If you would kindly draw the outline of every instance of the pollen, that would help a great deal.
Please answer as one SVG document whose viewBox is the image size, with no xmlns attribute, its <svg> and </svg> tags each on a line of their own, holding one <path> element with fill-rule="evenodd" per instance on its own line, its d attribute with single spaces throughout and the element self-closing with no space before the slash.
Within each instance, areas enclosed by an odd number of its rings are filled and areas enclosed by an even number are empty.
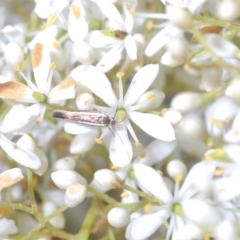
<svg viewBox="0 0 240 240">
<path fill-rule="evenodd" d="M 219 168 L 214 171 L 214 175 L 215 177 L 219 177 L 222 176 L 222 175 L 224 171 L 223 169 Z"/>
<path fill-rule="evenodd" d="M 111 165 L 111 169 L 116 171 L 121 169 L 121 167 L 113 165 L 112 167 Z"/>
<path fill-rule="evenodd" d="M 190 151 L 189 150 L 188 155 L 191 157 L 196 157 L 197 155 L 196 151 L 194 150 Z"/>
<path fill-rule="evenodd" d="M 56 68 L 56 64 L 57 63 L 53 62 L 49 64 L 51 65 L 48 67 L 52 70 Z"/>
<path fill-rule="evenodd" d="M 150 204 L 147 204 L 143 207 L 143 211 L 147 213 L 151 211 L 152 207 Z"/>
<path fill-rule="evenodd" d="M 81 191 L 82 185 L 79 183 L 73 183 L 73 184 L 69 186 L 69 193 L 72 194 L 77 194 Z"/>
<path fill-rule="evenodd" d="M 87 101 L 84 101 L 84 105 L 87 106 L 91 105 L 89 104 L 89 100 L 85 100 Z"/>
<path fill-rule="evenodd" d="M 19 82 L 9 81 L 10 82 L 1 83 L 0 86 L 0 97 L 14 100 L 18 100 L 23 98 L 25 96 L 27 89 L 26 85 L 23 84 Z"/>
<path fill-rule="evenodd" d="M 15 64 L 14 67 L 14 69 L 17 73 L 20 69 L 20 64 Z"/>
<path fill-rule="evenodd" d="M 46 27 L 53 26 L 51 25 L 55 24 L 58 18 L 58 16 L 57 15 L 53 13 L 54 14 L 51 14 L 48 18 L 46 22 Z"/>
<path fill-rule="evenodd" d="M 153 27 L 153 21 L 149 20 L 150 21 L 147 21 L 146 25 L 146 29 L 149 31 L 151 31 Z"/>
<path fill-rule="evenodd" d="M 11 210 L 7 208 L 1 208 L 0 211 L 0 218 L 2 218 L 2 217 L 7 215 Z"/>
<path fill-rule="evenodd" d="M 233 133 L 236 137 L 237 136 L 239 135 L 239 131 L 238 130 L 234 130 Z"/>
<path fill-rule="evenodd" d="M 137 147 L 141 147 L 143 145 L 139 142 L 135 142 L 135 146 Z"/>
<path fill-rule="evenodd" d="M 217 120 L 214 122 L 214 126 L 218 127 L 216 128 L 221 128 L 223 126 L 223 122 L 219 120 Z"/>
<path fill-rule="evenodd" d="M 129 197 L 129 193 L 124 191 L 120 196 L 122 197 L 120 198 L 128 198 Z"/>
<path fill-rule="evenodd" d="M 162 176 L 163 176 L 163 172 L 159 170 L 157 170 L 157 173 Z"/>
<path fill-rule="evenodd" d="M 53 42 L 53 47 L 57 49 L 61 48 L 60 47 L 59 43 L 56 41 Z"/>
<path fill-rule="evenodd" d="M 147 100 L 149 100 L 150 101 L 154 99 L 154 94 L 149 94 L 146 96 Z"/>
<path fill-rule="evenodd" d="M 18 145 L 17 147 L 16 143 L 13 147 L 13 149 L 18 149 Z"/>
<path fill-rule="evenodd" d="M 81 15 L 81 13 L 79 7 L 75 5 L 72 5 L 69 9 L 74 16 L 78 19 L 80 19 Z"/>
<path fill-rule="evenodd" d="M 146 152 L 141 152 L 140 155 L 141 158 L 145 158 L 147 154 Z"/>
<path fill-rule="evenodd" d="M 98 144 L 102 144 L 103 142 L 101 139 L 97 138 L 95 138 L 95 142 Z"/>
<path fill-rule="evenodd" d="M 181 182 L 183 179 L 183 175 L 181 174 L 176 174 L 174 177 L 174 181 L 177 182 Z"/>
<path fill-rule="evenodd" d="M 58 83 L 57 90 L 61 90 L 66 89 L 72 86 L 74 86 L 75 88 L 76 84 L 75 81 L 70 77 L 69 77 L 65 79 L 61 82 L 60 83 L 59 85 Z"/>
<path fill-rule="evenodd" d="M 2 189 L 11 185 L 21 180 L 21 178 L 19 177 L 15 177 L 15 178 L 9 173 L 10 174 L 5 174 L 2 176 L 0 176 L 0 190 L 2 190 Z"/>
<path fill-rule="evenodd" d="M 37 68 L 40 64 L 42 60 L 43 44 L 39 43 L 37 43 L 34 47 L 32 55 L 32 64 L 33 68 Z"/>
<path fill-rule="evenodd" d="M 124 72 L 118 72 L 116 75 L 117 78 L 123 77 L 125 74 Z"/>
</svg>

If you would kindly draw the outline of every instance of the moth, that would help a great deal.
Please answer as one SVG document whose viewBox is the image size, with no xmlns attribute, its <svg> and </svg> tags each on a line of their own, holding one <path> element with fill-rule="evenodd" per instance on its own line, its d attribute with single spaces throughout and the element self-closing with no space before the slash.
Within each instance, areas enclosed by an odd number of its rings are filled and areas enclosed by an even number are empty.
<svg viewBox="0 0 240 240">
<path fill-rule="evenodd" d="M 113 129 L 114 129 L 116 122 L 114 118 L 111 118 L 104 113 L 99 111 L 95 109 L 91 110 L 85 110 L 71 111 L 57 110 L 53 111 L 52 115 L 54 118 L 58 118 L 72 121 L 78 123 L 92 126 L 103 127 L 110 127 Z"/>
</svg>

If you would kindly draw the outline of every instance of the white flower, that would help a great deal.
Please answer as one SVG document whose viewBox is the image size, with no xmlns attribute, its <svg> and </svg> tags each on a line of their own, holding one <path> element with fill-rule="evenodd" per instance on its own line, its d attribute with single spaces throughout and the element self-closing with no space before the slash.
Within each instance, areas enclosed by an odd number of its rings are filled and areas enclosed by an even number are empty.
<svg viewBox="0 0 240 240">
<path fill-rule="evenodd" d="M 112 88 L 110 83 L 105 74 L 96 68 L 91 66 L 86 67 L 83 76 L 83 81 L 88 88 L 97 96 L 103 100 L 109 107 L 109 108 L 92 105 L 98 110 L 104 112 L 108 117 L 115 118 L 116 122 L 120 121 L 120 123 L 116 123 L 115 129 L 112 130 L 115 136 L 111 140 L 109 148 L 110 156 L 113 165 L 118 166 L 123 166 L 129 163 L 132 157 L 132 147 L 127 134 L 127 130 L 129 131 L 137 146 L 139 146 L 139 142 L 137 137 L 134 132 L 129 120 L 133 121 L 137 125 L 144 131 L 154 138 L 164 141 L 170 141 L 175 140 L 174 131 L 170 123 L 163 118 L 159 116 L 147 113 L 142 113 L 137 110 L 144 106 L 146 102 L 150 101 L 154 98 L 152 94 L 150 94 L 141 102 L 136 104 L 137 101 L 151 85 L 155 79 L 158 73 L 158 65 L 154 64 L 149 64 L 138 71 L 133 78 L 129 87 L 124 97 L 123 98 L 123 93 L 121 76 L 119 76 L 119 97 L 118 100 Z M 71 132 L 80 132 L 84 130 L 77 131 L 79 129 L 87 129 L 87 127 L 80 126 L 78 127 L 75 125 Z M 101 139 L 109 132 L 108 128 L 104 129 L 100 138 Z"/>
<path fill-rule="evenodd" d="M 170 217 L 168 230 L 166 235 L 166 239 L 169 239 L 172 233 L 175 234 L 176 230 L 180 228 L 184 223 L 183 218 L 187 218 L 193 222 L 201 216 L 201 220 L 197 223 L 204 225 L 211 224 L 210 228 L 214 227 L 213 224 L 220 222 L 220 214 L 216 209 L 211 207 L 202 200 L 194 200 L 193 197 L 202 196 L 200 197 L 206 196 L 211 188 L 209 185 L 209 181 L 213 176 L 215 168 L 214 164 L 202 163 L 195 164 L 188 174 L 180 190 L 179 187 L 179 181 L 181 181 L 183 176 L 179 175 L 175 184 L 174 197 L 170 192 L 163 179 L 159 173 L 150 167 L 140 164 L 134 164 L 134 173 L 140 184 L 141 188 L 158 198 L 163 204 L 158 210 L 151 213 L 142 215 L 138 218 L 131 221 L 126 230 L 126 238 L 133 240 L 141 240 L 150 236 Z M 210 217 L 206 212 L 202 213 L 200 207 L 202 205 L 212 211 L 212 215 Z M 194 205 L 199 208 L 194 210 L 191 207 L 191 211 L 187 207 Z M 187 201 L 187 205 L 183 203 Z M 186 210 L 187 215 L 184 214 Z"/>
<path fill-rule="evenodd" d="M 89 34 L 90 42 L 91 45 L 96 48 L 110 48 L 110 49 L 101 60 L 100 60 L 96 66 L 104 72 L 108 71 L 116 65 L 121 60 L 122 56 L 122 51 L 125 49 L 128 56 L 131 60 L 135 60 L 139 58 L 141 54 L 141 51 L 145 44 L 145 40 L 140 34 L 132 35 L 132 31 L 134 26 L 134 19 L 131 7 L 129 3 L 125 1 L 122 5 L 125 16 L 124 20 L 121 15 L 115 6 L 109 1 L 101 0 L 97 0 L 96 3 L 100 9 L 109 21 L 110 29 L 112 30 L 94 31 Z"/>
<path fill-rule="evenodd" d="M 27 85 L 20 82 L 10 80 L 1 76 L 0 83 L 0 97 L 4 99 L 10 100 L 14 100 L 20 102 L 37 103 L 41 106 L 40 113 L 40 120 L 42 120 L 46 109 L 46 105 L 44 103 L 48 102 L 53 103 L 58 103 L 62 100 L 66 100 L 75 96 L 75 90 L 76 84 L 74 80 L 70 77 L 66 79 L 61 82 L 50 91 L 53 72 L 54 67 L 55 69 L 55 64 L 51 62 L 51 58 L 50 54 L 49 49 L 46 44 L 39 42 L 34 45 L 32 56 L 32 64 L 34 76 L 35 78 L 36 86 L 25 76 L 23 72 L 19 72 L 27 83 Z M 47 42 L 45 38 L 45 43 Z"/>
</svg>

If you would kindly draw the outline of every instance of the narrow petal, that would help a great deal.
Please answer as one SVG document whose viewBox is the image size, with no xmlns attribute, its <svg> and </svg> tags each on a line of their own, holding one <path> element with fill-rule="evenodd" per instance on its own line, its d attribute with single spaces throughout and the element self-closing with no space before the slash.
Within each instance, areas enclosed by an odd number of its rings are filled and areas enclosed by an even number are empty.
<svg viewBox="0 0 240 240">
<path fill-rule="evenodd" d="M 133 78 L 126 94 L 124 98 L 124 104 L 125 106 L 129 106 L 136 102 L 136 101 L 151 85 L 155 79 L 159 71 L 159 65 L 157 64 L 150 64 L 143 67 L 137 72 Z"/>
<path fill-rule="evenodd" d="M 116 106 L 117 100 L 117 99 L 113 91 L 111 84 L 105 74 L 100 70 L 93 66 L 88 66 L 88 68 L 86 68 L 83 74 L 83 77 L 85 85 L 96 95 L 102 99 L 107 105 L 112 106 Z"/>
<path fill-rule="evenodd" d="M 151 166 L 163 160 L 173 152 L 177 145 L 176 141 L 166 142 L 158 140 L 153 140 L 143 151 L 143 153 L 144 157 L 138 158 L 138 163 L 140 163 Z M 161 152 L 161 154 L 158 153 Z"/>
<path fill-rule="evenodd" d="M 6 81 L 8 82 L 0 83 L 0 97 L 4 99 L 9 99 L 19 101 L 23 100 L 28 101 L 29 99 L 32 103 L 33 102 L 35 101 L 33 97 L 32 96 L 33 91 L 28 87 L 26 85 L 19 82 L 13 81 Z"/>
<path fill-rule="evenodd" d="M 169 203 L 173 198 L 171 193 L 161 175 L 154 169 L 145 165 L 141 164 L 134 164 L 133 166 L 134 170 L 134 174 L 142 186 L 148 190 L 148 192 L 149 192 L 155 196 L 164 203 Z"/>
<path fill-rule="evenodd" d="M 51 62 L 49 53 L 43 43 L 36 43 L 33 49 L 32 56 L 32 63 L 35 81 L 38 88 L 41 93 L 44 93 L 48 78 L 50 70 L 50 64 Z"/>
<path fill-rule="evenodd" d="M 156 115 L 144 113 L 136 112 L 132 112 L 128 113 L 130 119 L 144 131 L 154 138 L 164 141 L 171 141 L 175 140 L 175 135 L 174 130 L 172 126 L 168 121 L 161 117 Z"/>
<path fill-rule="evenodd" d="M 125 45 L 121 42 L 116 44 L 111 48 L 97 64 L 96 67 L 100 69 L 104 72 L 106 72 L 113 68 L 114 66 L 118 64 L 122 57 L 122 53 L 124 46 Z"/>
<path fill-rule="evenodd" d="M 32 152 L 23 148 L 24 147 L 19 146 L 15 143 L 6 138 L 4 135 L 1 135 L 1 146 L 2 148 L 10 157 L 23 166 L 28 167 L 34 169 L 39 169 L 41 166 L 41 162 L 38 156 Z"/>
<path fill-rule="evenodd" d="M 111 46 L 112 45 L 118 41 L 116 38 L 110 37 L 105 35 L 99 31 L 91 31 L 87 36 L 88 41 L 91 46 L 95 48 L 102 48 L 107 46 Z"/>
<path fill-rule="evenodd" d="M 119 27 L 124 25 L 123 24 L 122 18 L 119 12 L 115 6 L 109 1 L 102 0 L 99 0 L 95 1 L 98 6 L 102 12 L 105 16 L 107 18 L 111 21 L 114 25 L 113 24 L 114 29 L 119 30 L 119 28 Z M 124 30 L 122 29 L 120 29 L 120 30 Z"/>
<path fill-rule="evenodd" d="M 113 164 L 113 165 L 122 167 L 130 163 L 130 162 L 132 158 L 132 148 L 131 143 L 128 137 L 127 130 L 125 126 L 121 124 L 118 124 L 117 128 L 116 126 L 116 131 L 112 131 L 115 136 L 113 136 L 111 140 L 109 152 L 110 154 L 110 159 Z"/>
<path fill-rule="evenodd" d="M 96 131 L 98 132 L 98 128 L 93 126 L 90 126 L 82 124 L 75 123 L 69 122 L 68 122 L 64 124 L 64 129 L 67 133 L 75 135 L 88 133 Z"/>
<path fill-rule="evenodd" d="M 75 5 L 73 5 L 70 7 L 70 11 L 68 21 L 68 33 L 70 38 L 73 42 L 77 42 L 80 41 L 84 39 L 88 32 L 88 24 L 84 16 L 84 14 L 82 14 L 80 9 L 79 6 Z M 76 5 L 76 2 L 75 3 Z"/>
<path fill-rule="evenodd" d="M 132 30 L 134 26 L 134 19 L 133 15 L 131 11 L 130 4 L 128 2 L 124 2 L 123 5 L 123 9 L 125 16 L 125 28 L 127 33 L 130 34 L 132 33 Z"/>
<path fill-rule="evenodd" d="M 148 214 L 141 216 L 138 218 L 133 220 L 127 227 L 126 231 L 126 235 L 125 235 L 128 240 L 143 240 L 147 238 L 153 234 L 163 223 L 169 216 L 170 214 L 168 211 L 164 210 L 154 213 Z"/>
<path fill-rule="evenodd" d="M 137 58 L 137 46 L 136 42 L 132 36 L 130 35 L 129 35 L 124 39 L 125 47 L 126 51 L 128 55 L 131 60 L 136 60 Z"/>
<path fill-rule="evenodd" d="M 49 97 L 54 100 L 61 100 L 70 99 L 75 97 L 75 93 L 76 83 L 71 77 L 68 77 L 57 85 L 57 86 L 53 88 L 49 94 Z"/>
</svg>

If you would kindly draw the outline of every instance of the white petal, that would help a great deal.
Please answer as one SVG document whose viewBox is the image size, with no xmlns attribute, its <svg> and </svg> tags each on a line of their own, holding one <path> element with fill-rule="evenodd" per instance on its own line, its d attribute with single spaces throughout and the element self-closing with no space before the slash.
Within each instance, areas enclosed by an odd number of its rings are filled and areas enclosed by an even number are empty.
<svg viewBox="0 0 240 240">
<path fill-rule="evenodd" d="M 155 79 L 159 71 L 159 65 L 157 64 L 150 64 L 143 67 L 135 74 L 133 78 L 126 94 L 125 95 L 124 100 L 124 104 L 125 106 L 129 106 L 136 102 L 136 101 L 151 85 Z"/>
<path fill-rule="evenodd" d="M 116 126 L 116 131 L 112 132 L 116 135 L 112 137 L 109 150 L 110 158 L 111 161 L 114 166 L 118 166 L 122 167 L 130 163 L 130 162 L 132 158 L 132 148 L 131 143 L 128 138 L 127 130 L 125 126 L 118 124 L 117 128 Z"/>
<path fill-rule="evenodd" d="M 49 53 L 46 47 L 43 43 L 36 43 L 33 50 L 32 55 L 32 63 L 35 81 L 40 92 L 44 94 L 45 90 L 49 74 L 50 70 L 50 65 L 51 61 Z"/>
<path fill-rule="evenodd" d="M 152 235 L 170 215 L 168 211 L 164 210 L 155 213 L 143 215 L 138 218 L 131 221 L 126 230 L 126 235 L 125 235 L 128 240 L 143 240 Z"/>
<path fill-rule="evenodd" d="M 48 167 L 48 160 L 45 154 L 41 149 L 37 148 L 35 151 L 36 155 L 38 156 L 41 161 L 41 167 L 38 169 L 33 171 L 37 174 L 37 175 L 42 176 L 46 171 Z"/>
<path fill-rule="evenodd" d="M 96 95 L 102 99 L 107 105 L 111 106 L 115 106 L 117 102 L 117 99 L 113 91 L 111 84 L 105 74 L 100 70 L 95 67 L 91 66 L 87 66 L 89 67 L 84 71 L 83 76 L 85 85 Z"/>
<path fill-rule="evenodd" d="M 123 9 L 125 16 L 125 29 L 128 34 L 131 34 L 132 32 L 132 30 L 134 26 L 134 18 L 131 12 L 130 4 L 128 2 L 124 2 L 123 5 Z"/>
<path fill-rule="evenodd" d="M 52 167 L 53 171 L 64 170 L 72 170 L 74 169 L 76 165 L 76 161 L 70 156 L 66 157 L 60 159 L 55 162 L 54 163 Z"/>
<path fill-rule="evenodd" d="M 109 1 L 102 0 L 99 0 L 95 1 L 98 6 L 102 12 L 106 17 L 107 18 L 115 25 L 112 26 L 116 27 L 113 29 L 119 30 L 119 28 L 119 27 L 124 25 L 123 24 L 122 18 L 119 12 L 115 6 Z M 120 29 L 120 30 L 124 30 L 122 29 Z"/>
<path fill-rule="evenodd" d="M 68 24 L 68 33 L 70 38 L 73 42 L 77 42 L 80 41 L 84 39 L 88 32 L 88 24 L 84 16 L 83 17 L 81 11 L 80 14 L 79 18 L 78 18 L 70 11 L 69 15 Z M 77 8 L 79 7 L 75 6 L 73 6 Z M 80 9 L 78 10 L 80 11 Z"/>
<path fill-rule="evenodd" d="M 75 97 L 75 94 L 76 82 L 70 77 L 61 82 L 56 86 L 53 88 L 49 94 L 49 98 L 50 98 L 54 100 L 61 100 L 70 99 Z"/>
<path fill-rule="evenodd" d="M 132 192 L 125 190 L 123 191 L 126 192 L 128 195 L 128 197 L 126 197 L 122 198 L 122 201 L 120 202 L 127 204 L 125 203 L 130 203 L 139 202 L 139 196 L 136 194 Z M 125 183 L 126 184 L 131 187 L 135 189 L 137 189 L 137 185 L 135 180 L 128 178 L 126 178 Z"/>
<path fill-rule="evenodd" d="M 62 189 L 66 189 L 71 185 L 75 183 L 80 183 L 86 186 L 87 184 L 87 183 L 86 179 L 76 172 L 72 170 L 58 170 L 60 171 L 53 172 L 51 175 L 51 177 L 53 181 L 58 187 Z"/>
<path fill-rule="evenodd" d="M 171 124 L 163 118 L 159 116 L 151 114 L 136 112 L 131 112 L 129 113 L 128 114 L 130 119 L 144 131 L 154 138 L 164 141 L 171 141 L 175 140 L 175 135 L 174 130 Z"/>
<path fill-rule="evenodd" d="M 177 144 L 176 141 L 166 142 L 158 140 L 155 140 L 153 141 L 142 151 L 147 154 L 144 157 L 138 158 L 138 163 L 141 163 L 147 165 L 153 165 L 163 160 L 173 152 L 176 147 Z M 158 153 L 161 152 L 161 154 Z"/>
<path fill-rule="evenodd" d="M 155 196 L 164 203 L 166 204 L 170 202 L 173 198 L 171 193 L 165 183 L 162 177 L 156 170 L 151 167 L 146 166 L 142 164 L 134 164 L 133 166 L 134 170 L 134 174 L 143 187 L 146 188 L 147 191 Z"/>
<path fill-rule="evenodd" d="M 116 44 L 104 55 L 104 57 L 97 63 L 96 67 L 100 69 L 102 70 L 100 71 L 106 72 L 113 68 L 114 66 L 118 64 L 122 57 L 122 53 L 124 46 L 125 45 L 121 42 L 120 42 Z"/>
<path fill-rule="evenodd" d="M 231 42 L 223 38 L 221 35 L 217 34 L 207 34 L 203 36 L 207 42 L 209 48 L 216 56 L 224 58 L 232 58 L 234 57 L 234 53 L 238 50 L 238 47 Z"/>
<path fill-rule="evenodd" d="M 99 31 L 93 31 L 88 34 L 88 41 L 91 46 L 95 48 L 102 48 L 108 46 L 110 46 L 117 42 L 118 40 L 112 37 L 107 36 L 102 33 Z"/>
<path fill-rule="evenodd" d="M 99 137 L 98 136 L 98 131 L 91 131 L 91 132 L 75 136 L 72 141 L 70 147 L 70 153 L 73 154 L 77 154 L 84 153 L 90 150 L 94 146 L 95 142 L 95 138 Z"/>
<path fill-rule="evenodd" d="M 5 136 L 1 135 L 1 146 L 4 151 L 12 158 L 17 162 L 23 166 L 28 167 L 34 169 L 39 169 L 41 166 L 41 162 L 38 156 L 32 152 L 26 149 L 19 146 L 15 143 L 6 138 Z"/>
<path fill-rule="evenodd" d="M 125 48 L 128 55 L 131 60 L 136 60 L 137 58 L 137 49 L 138 51 L 136 41 L 134 39 L 131 35 L 127 35 L 129 36 L 125 37 L 124 41 L 125 45 Z"/>
<path fill-rule="evenodd" d="M 67 133 L 75 135 L 88 133 L 93 132 L 98 132 L 98 129 L 95 127 L 89 126 L 82 124 L 75 123 L 69 122 L 68 122 L 64 124 L 64 129 Z"/>
</svg>

